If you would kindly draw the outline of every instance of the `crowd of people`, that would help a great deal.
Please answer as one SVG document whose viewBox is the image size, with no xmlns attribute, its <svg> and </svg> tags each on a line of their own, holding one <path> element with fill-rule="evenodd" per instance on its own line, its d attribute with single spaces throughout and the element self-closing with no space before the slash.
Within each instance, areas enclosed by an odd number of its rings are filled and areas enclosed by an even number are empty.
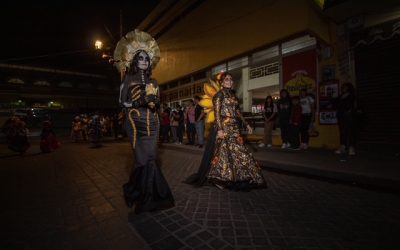
<svg viewBox="0 0 400 250">
<path fill-rule="evenodd" d="M 11 151 L 16 152 L 22 155 L 30 148 L 31 144 L 29 140 L 29 136 L 30 132 L 28 128 L 27 124 L 24 118 L 16 115 L 12 115 L 2 126 L 2 131 L 6 136 L 6 142 L 8 147 Z M 40 134 L 40 148 L 42 153 L 48 153 L 53 151 L 60 147 L 60 144 L 54 132 L 52 123 L 47 116 L 42 123 L 42 130 Z"/>
<path fill-rule="evenodd" d="M 5 123 L 2 128 L 2 132 L 7 135 L 6 136 L 6 142 L 10 150 L 23 154 L 27 151 L 30 146 L 29 139 L 28 141 L 29 130 L 27 127 L 26 123 L 21 117 L 17 116 L 12 116 L 12 117 L 8 119 Z"/>
<path fill-rule="evenodd" d="M 164 104 L 160 113 L 161 126 L 160 131 L 160 143 L 169 143 L 182 144 L 184 135 L 186 131 L 187 145 L 193 145 L 202 148 L 204 145 L 205 117 L 204 108 L 198 104 L 201 99 L 199 96 L 195 96 L 193 100 L 188 100 L 186 107 L 183 107 L 177 104 L 176 108 L 171 108 Z"/>
<path fill-rule="evenodd" d="M 275 128 L 279 125 L 282 144 L 279 146 L 283 149 L 294 150 L 306 150 L 309 146 L 310 137 L 319 135 L 315 128 L 315 97 L 305 89 L 301 89 L 298 96 L 291 96 L 285 88 L 280 91 L 279 99 L 275 102 L 272 96 L 267 96 L 265 100 L 263 111 L 264 125 L 264 131 L 263 140 L 257 146 L 261 148 L 267 147 L 268 148 L 272 147 L 272 135 Z M 202 148 L 205 142 L 205 117 L 204 108 L 198 104 L 202 98 L 196 95 L 193 99 L 189 100 L 183 104 L 185 106 L 178 105 L 173 109 L 166 104 L 162 104 L 159 112 L 160 124 L 159 141 L 162 143 L 174 143 L 180 145 L 184 143 L 184 137 L 186 137 L 186 145 L 192 145 Z M 342 93 L 336 101 L 338 124 L 340 135 L 340 148 L 334 152 L 338 154 L 347 153 L 350 155 L 355 155 L 355 138 L 353 113 L 355 97 L 352 85 L 348 83 L 343 85 L 343 89 Z M 104 131 L 107 131 L 108 118 L 103 118 L 104 122 L 101 122 Z"/>
<path fill-rule="evenodd" d="M 281 149 L 302 150 L 306 150 L 309 145 L 310 136 L 314 136 L 319 135 L 314 126 L 315 118 L 315 99 L 313 95 L 308 93 L 306 89 L 301 89 L 299 96 L 295 96 L 291 97 L 289 93 L 285 88 L 280 91 L 280 98 L 275 104 L 271 96 L 267 96 L 265 100 L 263 113 L 264 123 L 264 141 L 257 146 L 262 147 L 272 147 L 272 130 L 278 123 L 280 128 L 282 144 Z M 342 85 L 342 94 L 336 99 L 335 106 L 337 109 L 337 117 L 340 136 L 340 148 L 334 152 L 338 154 L 348 153 L 350 155 L 355 155 L 355 97 L 353 85 L 349 82 Z"/>
<path fill-rule="evenodd" d="M 306 149 L 308 148 L 310 131 L 313 127 L 313 124 L 315 120 L 315 103 L 313 95 L 308 94 L 306 89 L 302 89 L 299 96 L 295 96 L 291 97 L 289 93 L 285 88 L 280 91 L 280 98 L 277 103 L 273 103 L 273 99 L 270 95 L 265 100 L 263 116 L 265 120 L 264 135 L 264 142 L 259 144 L 259 147 L 272 147 L 272 130 L 278 121 L 281 131 L 282 149 L 290 149 L 295 150 Z"/>
<path fill-rule="evenodd" d="M 70 137 L 74 142 L 85 141 L 91 141 L 96 147 L 101 145 L 100 142 L 101 138 L 105 136 L 110 137 L 114 137 L 115 139 L 119 139 L 125 137 L 124 122 L 125 117 L 123 112 L 116 113 L 111 115 L 107 114 L 101 114 L 97 112 L 92 115 L 84 114 L 76 115 L 73 120 L 71 126 L 71 132 Z"/>
<path fill-rule="evenodd" d="M 264 124 L 264 132 L 263 141 L 257 145 L 261 147 L 272 147 L 272 131 L 279 125 L 282 144 L 281 149 L 299 150 L 308 148 L 310 136 L 313 132 L 315 119 L 315 101 L 313 96 L 307 93 L 306 89 L 302 89 L 299 96 L 291 97 L 287 89 L 281 89 L 280 98 L 275 102 L 272 96 L 266 96 L 263 112 Z M 184 143 L 185 136 L 187 145 L 193 145 L 203 148 L 205 141 L 205 117 L 204 108 L 198 104 L 202 98 L 195 96 L 193 100 L 187 101 L 183 106 L 177 105 L 174 109 L 165 104 L 161 105 L 159 113 L 160 122 L 159 141 L 163 143 L 174 143 L 179 145 Z M 101 137 L 113 137 L 118 140 L 127 136 L 125 129 L 126 115 L 122 112 L 112 114 L 103 114 L 95 113 L 91 115 L 85 114 L 75 115 L 71 125 L 71 140 L 75 142 L 84 141 L 91 141 L 94 147 L 101 146 Z M 355 156 L 354 107 L 355 98 L 353 86 L 348 83 L 342 86 L 342 93 L 336 101 L 338 125 L 340 134 L 340 147 L 334 152 L 340 154 L 347 153 Z M 23 154 L 30 146 L 28 138 L 29 130 L 22 117 L 13 116 L 3 125 L 2 132 L 6 134 L 6 139 L 10 150 Z M 51 152 L 58 148 L 59 144 L 54 133 L 50 119 L 44 119 L 41 137 L 41 152 Z"/>
</svg>

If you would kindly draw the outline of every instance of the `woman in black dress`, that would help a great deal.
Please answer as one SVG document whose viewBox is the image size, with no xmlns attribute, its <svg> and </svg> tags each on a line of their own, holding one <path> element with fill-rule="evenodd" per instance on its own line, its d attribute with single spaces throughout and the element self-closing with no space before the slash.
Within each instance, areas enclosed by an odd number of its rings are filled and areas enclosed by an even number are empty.
<svg viewBox="0 0 400 250">
<path fill-rule="evenodd" d="M 155 63 L 156 57 L 154 45 L 155 41 L 149 34 L 136 30 L 127 34 L 123 40 L 117 45 L 116 52 L 120 51 L 122 54 L 126 51 L 127 55 L 121 59 L 128 60 L 132 58 L 128 67 L 128 73 L 125 77 L 120 88 L 120 103 L 124 108 L 127 116 L 126 123 L 126 130 L 130 139 L 131 145 L 134 150 L 135 158 L 134 168 L 128 183 L 123 185 L 125 201 L 129 207 L 135 206 L 135 213 L 164 209 L 169 208 L 174 206 L 174 199 L 168 184 L 156 162 L 158 133 L 159 129 L 159 119 L 157 111 L 159 104 L 159 94 L 157 81 L 151 78 L 151 63 Z M 118 50 L 120 46 L 125 46 L 127 38 L 135 42 L 130 43 L 131 50 Z M 138 38 L 142 41 L 141 45 L 146 44 L 150 46 L 133 47 L 138 44 L 137 42 Z M 130 57 L 132 52 L 134 58 Z"/>
</svg>

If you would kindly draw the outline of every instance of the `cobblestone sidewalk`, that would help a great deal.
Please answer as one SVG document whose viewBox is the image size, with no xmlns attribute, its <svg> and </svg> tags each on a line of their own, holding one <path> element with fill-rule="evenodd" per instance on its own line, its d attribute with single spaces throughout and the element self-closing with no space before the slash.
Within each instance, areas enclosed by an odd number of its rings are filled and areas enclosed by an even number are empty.
<svg viewBox="0 0 400 250">
<path fill-rule="evenodd" d="M 6 150 L 5 145 L 0 145 L 0 195 L 2 202 L 0 209 L 0 219 L 3 231 L 0 237 L 0 249 L 361 249 L 398 249 L 399 244 L 398 235 L 400 231 L 400 196 L 393 194 L 367 190 L 351 186 L 265 171 L 268 188 L 249 192 L 233 192 L 209 186 L 197 188 L 181 183 L 186 177 L 196 171 L 201 155 L 188 152 L 163 148 L 160 152 L 163 172 L 170 184 L 176 200 L 176 206 L 172 209 L 160 212 L 135 215 L 126 207 L 122 198 L 121 185 L 127 181 L 132 165 L 131 150 L 127 142 L 119 143 L 109 143 L 98 149 L 90 149 L 88 144 L 65 143 L 59 151 L 49 154 L 38 154 L 39 150 L 35 145 L 25 156 L 14 155 Z"/>
</svg>

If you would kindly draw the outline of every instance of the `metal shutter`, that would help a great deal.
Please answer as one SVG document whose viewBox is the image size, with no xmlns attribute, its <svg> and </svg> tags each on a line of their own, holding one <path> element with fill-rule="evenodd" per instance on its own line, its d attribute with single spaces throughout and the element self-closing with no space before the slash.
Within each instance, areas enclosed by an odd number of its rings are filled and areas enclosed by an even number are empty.
<svg viewBox="0 0 400 250">
<path fill-rule="evenodd" d="M 358 99 L 358 106 L 364 110 L 368 118 L 367 126 L 359 132 L 359 143 L 393 145 L 400 146 L 400 47 L 400 37 L 398 35 L 387 41 L 377 41 L 370 45 L 361 45 L 354 49 L 354 53 L 356 76 L 356 87 Z"/>
</svg>

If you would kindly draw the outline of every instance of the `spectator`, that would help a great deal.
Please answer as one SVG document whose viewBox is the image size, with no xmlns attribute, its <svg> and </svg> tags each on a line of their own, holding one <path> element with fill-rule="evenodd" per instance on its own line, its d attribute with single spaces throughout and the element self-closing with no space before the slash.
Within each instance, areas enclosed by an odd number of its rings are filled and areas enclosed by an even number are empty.
<svg viewBox="0 0 400 250">
<path fill-rule="evenodd" d="M 27 151 L 30 146 L 29 140 L 28 139 L 29 131 L 27 127 L 25 122 L 19 117 L 17 116 L 13 116 L 13 117 L 8 125 L 7 133 L 7 140 L 8 148 L 13 151 L 18 153 L 23 154 Z"/>
<path fill-rule="evenodd" d="M 287 148 L 294 150 L 300 150 L 300 143 L 299 139 L 300 129 L 302 121 L 303 116 L 302 113 L 302 107 L 300 104 L 299 97 L 293 97 L 292 100 L 292 106 L 290 118 L 289 122 L 290 130 L 290 144 L 291 146 Z"/>
<path fill-rule="evenodd" d="M 205 127 L 204 118 L 205 112 L 204 114 L 204 109 L 203 107 L 199 105 L 199 103 L 201 99 L 199 96 L 195 96 L 194 98 L 195 108 L 195 122 L 196 132 L 198 139 L 199 148 L 202 148 L 204 144 L 204 133 Z"/>
<path fill-rule="evenodd" d="M 164 103 L 164 108 L 160 115 L 161 117 L 161 129 L 160 127 L 161 133 L 161 138 L 160 139 L 161 143 L 167 142 L 168 144 L 169 142 L 170 122 L 170 108 L 165 104 Z"/>
<path fill-rule="evenodd" d="M 315 119 L 315 115 L 314 100 L 311 96 L 307 95 L 307 90 L 303 88 L 300 92 L 300 102 L 302 110 L 302 116 L 301 123 L 300 127 L 301 139 L 300 149 L 306 149 L 308 148 L 309 140 L 309 130 L 311 125 L 314 121 Z"/>
<path fill-rule="evenodd" d="M 280 99 L 278 102 L 277 107 L 278 113 L 279 123 L 281 134 L 282 145 L 281 148 L 283 149 L 287 148 L 291 146 L 289 142 L 290 135 L 289 132 L 289 125 L 291 113 L 291 99 L 289 94 L 287 90 L 283 88 L 280 92 Z"/>
<path fill-rule="evenodd" d="M 185 129 L 185 120 L 184 113 L 181 106 L 179 104 L 177 107 L 177 111 L 179 118 L 178 123 L 177 134 L 178 140 L 178 144 L 182 144 L 183 140 L 183 136 Z"/>
<path fill-rule="evenodd" d="M 103 136 L 103 131 L 101 121 L 101 117 L 97 111 L 92 117 L 91 121 L 89 125 L 89 134 L 91 138 L 92 146 L 92 148 L 98 148 L 102 146 L 101 144 L 101 140 Z"/>
<path fill-rule="evenodd" d="M 87 115 L 88 114 L 82 114 L 81 117 L 81 125 L 82 137 L 84 141 L 87 141 L 88 139 L 88 125 L 89 119 Z"/>
<path fill-rule="evenodd" d="M 41 137 L 40 148 L 43 153 L 46 153 L 51 152 L 59 148 L 60 144 L 57 139 L 52 127 L 52 123 L 49 118 L 48 115 L 43 123 L 43 126 L 41 134 Z"/>
<path fill-rule="evenodd" d="M 75 116 L 75 117 L 72 123 L 71 138 L 74 142 L 78 142 L 78 140 L 82 138 L 82 129 L 81 120 L 79 116 Z M 89 121 L 88 122 L 89 124 Z"/>
<path fill-rule="evenodd" d="M 259 144 L 259 147 L 263 147 L 267 146 L 268 148 L 272 147 L 272 132 L 275 122 L 277 115 L 277 108 L 276 104 L 273 103 L 273 100 L 271 96 L 267 96 L 264 105 L 264 114 L 263 112 L 264 120 L 264 143 Z"/>
<path fill-rule="evenodd" d="M 177 111 L 175 110 L 174 110 L 171 112 L 170 123 L 172 135 L 172 142 L 174 143 L 178 143 L 178 139 L 177 132 L 179 124 L 179 115 Z"/>
<path fill-rule="evenodd" d="M 195 136 L 196 132 L 195 125 L 196 120 L 195 119 L 195 110 L 194 101 L 192 100 L 190 100 L 186 112 L 186 121 L 187 127 L 188 141 L 188 145 L 194 145 L 195 143 Z"/>
<path fill-rule="evenodd" d="M 342 86 L 342 94 L 338 97 L 336 107 L 337 105 L 337 115 L 340 137 L 340 148 L 334 152 L 338 154 L 346 153 L 347 149 L 349 155 L 354 155 L 356 154 L 354 146 L 355 146 L 355 126 L 354 117 L 355 95 L 354 86 L 350 83 L 344 83 Z"/>
</svg>

